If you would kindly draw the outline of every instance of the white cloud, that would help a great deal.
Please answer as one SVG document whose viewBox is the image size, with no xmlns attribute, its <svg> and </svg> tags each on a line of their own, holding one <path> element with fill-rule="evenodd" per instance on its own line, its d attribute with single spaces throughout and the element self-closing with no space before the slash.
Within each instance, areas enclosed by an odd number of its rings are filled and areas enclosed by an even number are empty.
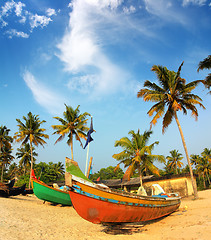
<svg viewBox="0 0 211 240">
<path fill-rule="evenodd" d="M 26 84 L 31 91 L 35 99 L 41 106 L 45 108 L 52 114 L 57 114 L 63 111 L 65 101 L 64 97 L 59 96 L 58 94 L 52 91 L 47 87 L 42 84 L 42 83 L 37 81 L 33 75 L 29 71 L 25 71 L 23 75 L 23 78 Z"/>
<path fill-rule="evenodd" d="M 183 0 L 183 4 L 181 5 L 186 6 L 190 4 L 202 6 L 206 4 L 205 3 L 208 1 L 206 0 Z"/>
<path fill-rule="evenodd" d="M 24 5 L 26 4 L 20 2 L 16 3 L 14 7 L 15 7 L 15 10 L 16 16 L 21 16 L 22 14 L 22 8 L 26 6 Z"/>
<path fill-rule="evenodd" d="M 21 31 L 17 31 L 16 29 L 11 29 L 7 31 L 6 30 L 6 34 L 10 37 L 8 38 L 13 38 L 15 36 L 16 37 L 29 38 L 29 35 L 28 34 Z"/>
<path fill-rule="evenodd" d="M 56 13 L 55 9 L 49 8 L 46 10 L 47 17 L 48 15 L 49 17 L 55 15 L 56 15 Z"/>
<path fill-rule="evenodd" d="M 156 0 L 156 4 L 154 0 L 144 0 L 146 8 L 147 11 L 152 14 L 159 17 L 160 18 L 166 20 L 164 21 L 174 22 L 181 23 L 179 24 L 185 25 L 187 24 L 187 20 L 186 18 L 181 11 L 177 10 L 175 6 L 174 7 L 175 1 L 173 0 Z"/>
<path fill-rule="evenodd" d="M 52 22 L 52 19 L 48 17 L 41 15 L 43 16 L 36 14 L 35 15 L 31 15 L 29 19 L 30 19 L 30 25 L 32 29 L 38 27 L 42 27 L 42 28 L 48 25 L 51 20 Z"/>
<path fill-rule="evenodd" d="M 5 27 L 9 28 L 11 23 L 9 20 L 10 15 L 14 15 L 15 17 L 19 19 L 15 22 L 19 22 L 21 25 L 30 23 L 29 24 L 31 28 L 30 31 L 33 32 L 33 29 L 39 27 L 43 28 L 47 26 L 52 20 L 51 16 L 56 15 L 56 10 L 51 8 L 47 9 L 45 14 L 43 15 L 38 15 L 37 13 L 33 13 L 26 10 L 26 4 L 22 3 L 21 1 L 17 2 L 13 0 L 5 2 L 5 4 L 1 7 L 0 14 L 0 23 L 2 28 Z M 15 34 L 14 29 L 7 29 L 6 32 L 12 32 L 13 34 L 12 36 L 22 37 L 26 37 L 26 35 L 24 34 L 18 34 L 23 32 L 15 30 L 16 32 Z M 8 21 L 4 20 L 8 18 L 9 19 Z M 8 36 L 11 37 L 11 35 Z"/>
<path fill-rule="evenodd" d="M 116 12 L 110 13 L 119 7 L 123 1 L 113 0 L 74 0 L 71 5 L 72 11 L 70 14 L 69 28 L 65 34 L 61 42 L 58 46 L 60 53 L 58 56 L 65 64 L 65 71 L 66 71 L 72 74 L 76 74 L 80 73 L 80 76 L 72 77 L 68 84 L 69 89 L 76 89 L 82 92 L 88 92 L 91 88 L 94 94 L 100 95 L 122 90 L 125 86 L 128 79 L 128 75 L 126 71 L 122 69 L 107 56 L 104 51 L 103 45 L 107 40 L 101 35 L 106 35 L 106 31 L 109 37 L 119 37 L 118 33 L 111 28 L 115 28 L 120 23 L 120 28 L 125 30 L 125 26 L 122 25 L 122 20 L 119 15 L 114 13 Z M 130 84 L 128 84 L 126 88 L 130 88 Z M 103 34 L 98 34 L 103 32 Z"/>
<path fill-rule="evenodd" d="M 7 1 L 9 2 L 6 2 L 4 6 L 2 6 L 2 8 L 1 15 L 4 16 L 8 16 L 9 12 L 11 12 L 11 11 L 15 5 L 15 2 L 12 0 L 11 2 Z"/>
<path fill-rule="evenodd" d="M 136 9 L 132 4 L 130 7 L 125 7 L 123 8 L 123 12 L 127 14 L 133 13 L 137 10 Z"/>
</svg>

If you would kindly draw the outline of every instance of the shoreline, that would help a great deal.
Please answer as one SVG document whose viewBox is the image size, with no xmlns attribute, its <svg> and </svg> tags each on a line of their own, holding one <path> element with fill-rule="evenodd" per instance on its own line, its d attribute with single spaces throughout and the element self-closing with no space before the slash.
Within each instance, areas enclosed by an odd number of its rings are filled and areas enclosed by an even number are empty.
<svg viewBox="0 0 211 240">
<path fill-rule="evenodd" d="M 108 225 L 100 225 L 91 223 L 81 218 L 76 212 L 73 207 L 57 205 L 56 206 L 46 202 L 45 204 L 34 195 L 23 196 L 23 195 L 7 198 L 0 198 L 0 211 L 1 215 L 0 222 L 0 240 L 26 240 L 30 239 L 37 240 L 51 240 L 55 239 L 60 240 L 72 239 L 81 240 L 89 240 L 93 239 L 100 240 L 115 240 L 119 239 L 124 240 L 140 240 L 144 239 L 151 240 L 179 240 L 186 239 L 184 240 L 194 239 L 207 240 L 211 238 L 211 190 L 199 191 L 199 200 L 193 200 L 193 196 L 181 200 L 181 204 L 179 210 L 166 217 L 144 223 L 123 224 L 114 226 Z"/>
</svg>

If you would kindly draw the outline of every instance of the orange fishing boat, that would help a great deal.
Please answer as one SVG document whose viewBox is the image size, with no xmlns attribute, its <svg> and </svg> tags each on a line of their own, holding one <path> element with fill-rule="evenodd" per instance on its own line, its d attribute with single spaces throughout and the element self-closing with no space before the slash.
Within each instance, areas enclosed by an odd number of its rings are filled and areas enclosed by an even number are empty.
<svg viewBox="0 0 211 240">
<path fill-rule="evenodd" d="M 142 196 L 135 194 L 119 191 L 115 191 L 105 186 L 101 186 L 85 179 L 74 175 L 71 171 L 71 166 L 77 174 L 75 162 L 69 160 L 66 164 L 66 185 L 69 185 L 70 189 L 69 194 L 74 208 L 81 217 L 93 223 L 112 223 L 135 222 L 146 221 L 156 219 L 170 214 L 178 209 L 180 205 L 181 199 L 177 194 L 162 194 L 155 196 Z"/>
</svg>

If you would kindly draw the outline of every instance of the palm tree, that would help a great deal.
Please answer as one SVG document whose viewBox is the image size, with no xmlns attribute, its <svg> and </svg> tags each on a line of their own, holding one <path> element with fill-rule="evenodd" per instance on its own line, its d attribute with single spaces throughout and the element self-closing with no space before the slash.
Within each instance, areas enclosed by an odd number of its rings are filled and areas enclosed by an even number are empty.
<svg viewBox="0 0 211 240">
<path fill-rule="evenodd" d="M 17 123 L 18 121 L 19 132 L 16 132 L 14 138 L 15 138 L 17 142 L 22 142 L 21 144 L 22 146 L 29 142 L 30 146 L 31 156 L 31 171 L 33 167 L 33 144 L 36 146 L 40 145 L 44 147 L 44 144 L 46 144 L 45 140 L 42 138 L 48 139 L 49 137 L 48 135 L 44 133 L 46 129 L 42 128 L 40 128 L 41 124 L 45 123 L 47 121 L 43 120 L 43 121 L 40 120 L 38 115 L 33 115 L 30 111 L 27 115 L 27 117 L 23 116 L 24 123 L 23 121 L 22 123 L 20 119 L 16 119 Z M 31 176 L 31 172 L 30 170 L 29 188 L 30 188 Z"/>
<path fill-rule="evenodd" d="M 3 182 L 3 178 L 4 168 L 8 166 L 14 158 L 12 155 L 12 150 L 11 145 L 7 146 L 4 146 L 1 148 L 0 157 L 1 172 L 1 182 Z"/>
<path fill-rule="evenodd" d="M 199 63 L 197 71 L 199 72 L 200 70 L 207 69 L 211 69 L 211 55 L 208 56 L 208 57 L 201 61 Z M 211 85 L 211 74 L 210 72 L 203 82 L 206 88 L 209 89 L 210 89 Z M 208 92 L 211 94 L 211 91 Z"/>
<path fill-rule="evenodd" d="M 131 176 L 135 173 L 137 169 L 139 174 L 141 186 L 142 186 L 142 174 L 147 175 L 151 173 L 158 175 L 159 175 L 159 172 L 157 167 L 153 164 L 156 159 L 160 162 L 165 162 L 165 160 L 164 156 L 158 155 L 153 155 L 152 152 L 153 148 L 154 150 L 154 146 L 158 144 L 159 142 L 157 141 L 148 146 L 147 144 L 152 133 L 152 131 L 146 131 L 141 135 L 139 129 L 136 134 L 132 129 L 128 134 L 131 135 L 132 139 L 131 140 L 127 137 L 124 137 L 119 140 L 115 142 L 115 147 L 121 146 L 123 149 L 123 151 L 119 153 L 112 156 L 114 158 L 118 161 L 120 161 L 116 168 L 117 170 L 122 162 L 127 169 L 125 173 L 123 179 L 127 178 L 129 180 Z"/>
<path fill-rule="evenodd" d="M 177 112 L 182 110 L 184 114 L 186 114 L 189 109 L 197 121 L 198 113 L 196 106 L 197 104 L 201 107 L 205 109 L 205 108 L 201 102 L 203 100 L 198 96 L 191 93 L 201 81 L 194 81 L 186 84 L 186 80 L 180 77 L 181 68 L 184 62 L 180 66 L 177 72 L 171 71 L 165 67 L 158 65 L 154 65 L 151 70 L 155 72 L 157 76 L 160 86 L 147 80 L 144 84 L 145 88 L 140 90 L 137 94 L 138 99 L 142 97 L 145 101 L 149 101 L 156 102 L 156 104 L 152 106 L 148 113 L 149 116 L 153 116 L 155 114 L 151 122 L 151 127 L 156 124 L 158 119 L 164 115 L 163 119 L 162 128 L 162 132 L 164 133 L 166 129 L 170 124 L 174 118 L 175 118 L 181 137 L 190 171 L 194 194 L 194 198 L 197 199 L 198 197 L 197 187 L 194 180 L 193 173 L 187 149 L 184 137 L 180 123 L 178 119 Z"/>
<path fill-rule="evenodd" d="M 0 153 L 3 146 L 9 147 L 13 141 L 13 139 L 10 135 L 9 137 L 10 128 L 9 130 L 6 126 L 0 126 Z"/>
<path fill-rule="evenodd" d="M 79 104 L 75 110 L 71 106 L 67 106 L 65 103 L 66 111 L 63 112 L 63 117 L 65 118 L 57 117 L 53 117 L 56 119 L 62 124 L 60 125 L 52 125 L 52 129 L 57 130 L 52 134 L 58 134 L 61 136 L 56 140 L 55 144 L 60 141 L 63 140 L 66 135 L 68 136 L 67 142 L 68 146 L 71 146 L 71 151 L 72 161 L 73 159 L 73 136 L 75 136 L 75 139 L 79 141 L 82 147 L 83 147 L 81 140 L 81 138 L 85 139 L 86 141 L 86 133 L 89 129 L 86 125 L 88 120 L 86 116 L 90 116 L 90 114 L 86 112 L 82 114 L 81 115 L 79 109 L 80 105 Z"/>
<path fill-rule="evenodd" d="M 211 163 L 211 149 L 205 148 L 203 152 L 201 154 L 203 157 L 207 159 L 207 161 Z"/>
<path fill-rule="evenodd" d="M 17 148 L 17 152 L 16 154 L 17 158 L 19 158 L 20 159 L 19 164 L 21 166 L 23 166 L 24 171 L 24 175 L 26 174 L 26 170 L 29 166 L 30 169 L 31 159 L 31 153 L 30 144 L 28 143 L 26 143 L 23 147 L 19 148 Z M 38 156 L 38 154 L 33 150 L 35 150 L 33 146 L 32 148 L 33 162 L 35 162 L 35 160 L 34 156 Z"/>
<path fill-rule="evenodd" d="M 204 154 L 204 151 L 201 155 L 201 158 L 199 155 L 195 155 L 193 154 L 189 157 L 191 157 L 191 162 L 194 166 L 195 164 L 196 171 L 199 175 L 200 176 L 202 177 L 203 181 L 204 188 L 206 188 L 206 184 L 205 180 L 207 177 L 207 180 L 210 186 L 211 183 L 209 177 L 209 176 L 211 172 L 211 164 L 208 159 Z"/>
<path fill-rule="evenodd" d="M 181 161 L 183 159 L 182 154 L 177 151 L 179 150 L 174 150 L 170 151 L 170 153 L 171 155 L 166 157 L 166 158 L 168 161 L 167 166 L 171 169 L 175 169 L 175 173 L 178 174 L 178 168 L 181 168 L 183 164 Z"/>
<path fill-rule="evenodd" d="M 9 130 L 6 126 L 0 126 L 0 163 L 2 167 L 1 181 L 3 181 L 3 175 L 4 167 L 9 164 L 13 157 L 11 154 L 12 151 L 11 146 L 12 141 L 13 143 L 13 139 L 10 135 L 9 137 L 10 128 Z"/>
</svg>

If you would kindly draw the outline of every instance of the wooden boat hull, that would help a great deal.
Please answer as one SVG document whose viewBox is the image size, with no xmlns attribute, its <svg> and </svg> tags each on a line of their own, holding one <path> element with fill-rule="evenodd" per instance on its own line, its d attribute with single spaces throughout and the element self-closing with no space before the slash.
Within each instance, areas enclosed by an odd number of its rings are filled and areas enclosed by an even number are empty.
<svg viewBox="0 0 211 240">
<path fill-rule="evenodd" d="M 91 194 L 80 191 L 71 190 L 69 193 L 73 204 L 74 208 L 81 217 L 93 223 L 117 223 L 134 222 L 138 222 L 147 221 L 159 218 L 168 215 L 177 210 L 180 204 L 180 200 L 173 203 L 168 201 L 164 204 L 160 204 L 151 202 L 151 204 L 144 203 L 140 204 L 136 204 L 129 202 L 120 202 L 113 199 L 102 198 Z"/>
<path fill-rule="evenodd" d="M 41 181 L 32 178 L 32 183 L 33 191 L 36 196 L 37 197 L 42 200 L 56 204 L 69 205 L 69 206 L 73 204 L 72 203 L 68 191 L 65 191 L 51 187 Z"/>
<path fill-rule="evenodd" d="M 6 186 L 7 187 L 2 187 L 1 185 L 0 189 L 0 195 L 1 197 L 5 197 L 16 196 L 22 194 L 24 192 L 26 184 L 25 184 L 20 187 L 12 187 L 10 188 Z"/>
</svg>

